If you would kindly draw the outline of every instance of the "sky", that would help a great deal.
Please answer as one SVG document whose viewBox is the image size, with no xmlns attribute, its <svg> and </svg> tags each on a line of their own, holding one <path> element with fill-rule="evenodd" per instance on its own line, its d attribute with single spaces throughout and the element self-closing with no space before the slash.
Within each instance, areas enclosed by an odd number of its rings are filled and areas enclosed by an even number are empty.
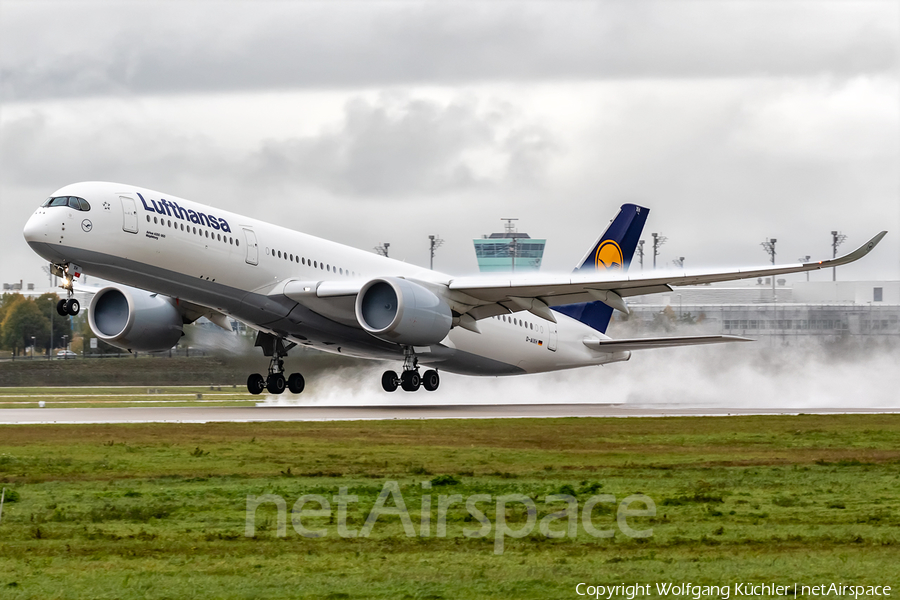
<svg viewBox="0 0 900 600">
<path fill-rule="evenodd" d="M 900 279 L 900 4 L 892 1 L 779 1 L 463 2 L 139 2 L 0 0 L 0 282 L 44 282 L 43 261 L 28 249 L 20 231 L 35 207 L 64 184 L 93 179 L 129 183 L 259 218 L 368 250 L 389 241 L 392 257 L 427 266 L 429 234 L 443 237 L 434 268 L 459 275 L 477 270 L 471 238 L 502 230 L 501 217 L 517 217 L 520 230 L 548 240 L 543 270 L 567 272 L 593 243 L 623 202 L 635 202 L 651 209 L 644 238 L 657 231 L 668 238 L 657 259 L 662 266 L 683 255 L 686 267 L 715 268 L 768 263 L 761 241 L 775 237 L 778 263 L 831 257 L 831 230 L 848 235 L 840 251 L 849 251 L 885 228 L 890 232 L 873 255 L 837 271 L 842 280 Z M 829 280 L 831 273 L 813 273 L 812 280 Z"/>
</svg>

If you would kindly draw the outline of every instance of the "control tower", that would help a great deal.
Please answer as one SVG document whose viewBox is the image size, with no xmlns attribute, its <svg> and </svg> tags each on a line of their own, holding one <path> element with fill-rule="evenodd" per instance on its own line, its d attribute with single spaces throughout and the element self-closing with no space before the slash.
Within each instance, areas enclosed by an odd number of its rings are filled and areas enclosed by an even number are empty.
<svg viewBox="0 0 900 600">
<path fill-rule="evenodd" d="M 478 264 L 480 272 L 509 272 L 538 271 L 541 265 L 546 239 L 533 239 L 526 233 L 517 232 L 515 224 L 516 218 L 503 218 L 505 232 L 499 233 L 493 233 L 473 240 Z"/>
</svg>

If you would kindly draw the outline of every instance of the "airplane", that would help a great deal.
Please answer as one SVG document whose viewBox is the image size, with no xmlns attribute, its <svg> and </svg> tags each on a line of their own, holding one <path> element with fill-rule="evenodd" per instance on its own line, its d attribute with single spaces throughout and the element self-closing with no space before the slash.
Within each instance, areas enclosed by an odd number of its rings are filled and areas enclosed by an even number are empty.
<svg viewBox="0 0 900 600">
<path fill-rule="evenodd" d="M 23 228 L 27 243 L 62 279 L 67 295 L 56 308 L 61 315 L 77 315 L 81 307 L 73 295 L 75 282 L 83 272 L 115 283 L 94 293 L 87 316 L 91 330 L 100 340 L 129 351 L 161 351 L 170 349 L 182 338 L 184 326 L 204 316 L 230 332 L 229 317 L 257 330 L 256 344 L 270 360 L 267 374 L 249 374 L 246 387 L 253 394 L 302 393 L 306 383 L 301 373 L 284 374 L 284 357 L 297 345 L 344 355 L 403 363 L 400 375 L 390 369 L 381 376 L 384 391 L 438 390 L 441 371 L 477 376 L 500 376 L 545 372 L 627 361 L 634 350 L 753 340 L 737 336 L 717 335 L 612 339 L 606 333 L 614 309 L 628 314 L 627 297 L 671 291 L 673 287 L 803 272 L 848 264 L 865 256 L 882 240 L 885 230 L 846 256 L 821 261 L 746 269 L 629 275 L 627 271 L 650 210 L 626 203 L 569 274 L 500 274 L 456 277 L 181 198 L 130 185 L 104 182 L 81 182 L 62 187 L 39 206 Z"/>
</svg>

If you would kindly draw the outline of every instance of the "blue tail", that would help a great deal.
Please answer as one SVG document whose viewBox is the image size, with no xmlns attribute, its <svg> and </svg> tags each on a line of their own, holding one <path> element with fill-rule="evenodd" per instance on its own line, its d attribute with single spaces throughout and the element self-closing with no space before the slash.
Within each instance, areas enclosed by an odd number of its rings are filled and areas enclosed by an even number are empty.
<svg viewBox="0 0 900 600">
<path fill-rule="evenodd" d="M 585 272 L 604 269 L 626 271 L 630 265 L 645 223 L 649 213 L 649 209 L 632 204 L 624 204 L 606 230 L 576 268 L 574 272 Z M 586 324 L 596 330 L 605 333 L 614 310 L 603 302 L 594 301 L 590 302 L 557 306 L 552 309 Z"/>
</svg>

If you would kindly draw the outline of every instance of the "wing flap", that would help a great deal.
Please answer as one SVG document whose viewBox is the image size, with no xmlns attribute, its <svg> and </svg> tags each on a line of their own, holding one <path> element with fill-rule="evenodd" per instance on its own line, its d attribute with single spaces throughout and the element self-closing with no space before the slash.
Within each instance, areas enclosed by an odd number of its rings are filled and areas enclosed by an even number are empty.
<svg viewBox="0 0 900 600">
<path fill-rule="evenodd" d="M 751 342 L 756 340 L 737 336 L 723 335 L 707 335 L 703 336 L 690 336 L 622 339 L 606 339 L 588 338 L 583 341 L 584 345 L 591 349 L 609 353 L 647 349 L 709 344 L 735 342 Z"/>
</svg>

